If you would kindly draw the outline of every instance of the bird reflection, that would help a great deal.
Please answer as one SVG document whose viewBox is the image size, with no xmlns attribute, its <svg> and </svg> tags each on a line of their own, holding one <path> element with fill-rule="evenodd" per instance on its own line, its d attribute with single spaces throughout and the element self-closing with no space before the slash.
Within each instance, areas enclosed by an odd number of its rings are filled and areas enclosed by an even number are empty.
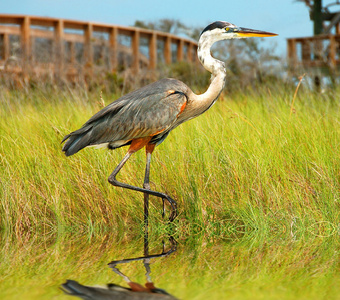
<svg viewBox="0 0 340 300">
<path fill-rule="evenodd" d="M 68 280 L 62 285 L 62 289 L 66 294 L 79 297 L 88 300 L 92 300 L 127 299 L 135 300 L 150 299 L 150 300 L 157 299 L 178 299 L 161 289 L 156 287 L 152 281 L 151 276 L 150 260 L 152 259 L 164 257 L 172 254 L 177 248 L 177 243 L 171 236 L 169 239 L 171 249 L 167 250 L 164 241 L 162 252 L 158 254 L 149 255 L 148 235 L 146 234 L 144 242 L 144 256 L 113 261 L 108 264 L 111 269 L 125 280 L 129 287 L 125 287 L 114 284 L 109 284 L 105 287 L 94 287 L 86 286 L 72 280 Z M 134 282 L 126 275 L 118 269 L 118 265 L 133 262 L 135 261 L 142 261 L 146 271 L 146 282 L 144 286 L 136 282 Z"/>
</svg>

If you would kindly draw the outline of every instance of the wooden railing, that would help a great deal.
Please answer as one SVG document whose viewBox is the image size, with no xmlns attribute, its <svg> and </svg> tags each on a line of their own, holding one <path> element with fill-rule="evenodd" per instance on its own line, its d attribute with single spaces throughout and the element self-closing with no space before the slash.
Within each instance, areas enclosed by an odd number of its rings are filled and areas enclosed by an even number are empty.
<svg viewBox="0 0 340 300">
<path fill-rule="evenodd" d="M 295 68 L 303 67 L 305 68 L 316 67 L 320 68 L 325 67 L 333 69 L 340 65 L 340 35 L 319 35 L 311 37 L 295 38 L 291 38 L 287 40 L 288 44 L 288 58 L 290 67 Z"/>
<path fill-rule="evenodd" d="M 129 68 L 137 72 L 142 67 L 154 70 L 158 63 L 170 64 L 175 61 L 185 60 L 191 62 L 197 61 L 197 43 L 189 39 L 182 38 L 171 34 L 138 28 L 79 21 L 20 15 L 2 15 L 0 17 L 0 71 L 15 71 L 24 73 L 50 71 L 51 74 L 57 74 L 61 75 L 84 70 L 91 72 L 97 69 L 114 72 Z"/>
</svg>

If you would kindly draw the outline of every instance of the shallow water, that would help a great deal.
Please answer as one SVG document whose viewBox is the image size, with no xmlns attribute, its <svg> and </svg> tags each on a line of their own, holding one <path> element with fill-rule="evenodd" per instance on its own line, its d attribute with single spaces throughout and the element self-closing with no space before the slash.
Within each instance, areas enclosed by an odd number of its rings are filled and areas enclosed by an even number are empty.
<svg viewBox="0 0 340 300">
<path fill-rule="evenodd" d="M 339 254 L 340 248 L 338 232 L 333 231 L 326 235 L 320 235 L 314 232 L 296 235 L 288 231 L 283 233 L 267 235 L 258 230 L 222 238 L 217 235 L 207 235 L 203 231 L 196 234 L 188 234 L 184 237 L 177 236 L 173 239 L 166 235 L 157 238 L 150 232 L 147 249 L 143 235 L 128 232 L 123 236 L 114 236 L 110 234 L 81 234 L 77 233 L 41 234 L 23 234 L 17 236 L 1 234 L 1 261 L 0 268 L 1 280 L 0 299 L 79 299 L 65 294 L 59 287 L 68 280 L 74 280 L 81 284 L 91 286 L 112 283 L 127 287 L 129 280 L 142 286 L 147 282 L 153 282 L 156 288 L 162 289 L 174 297 L 181 299 L 340 299 L 340 265 Z M 116 264 L 116 269 L 108 265 L 110 262 L 130 258 L 140 258 L 140 260 Z M 143 255 L 154 255 L 155 257 L 144 260 Z M 121 299 L 108 297 L 92 299 Z M 174 299 L 169 296 L 162 299 Z"/>
</svg>

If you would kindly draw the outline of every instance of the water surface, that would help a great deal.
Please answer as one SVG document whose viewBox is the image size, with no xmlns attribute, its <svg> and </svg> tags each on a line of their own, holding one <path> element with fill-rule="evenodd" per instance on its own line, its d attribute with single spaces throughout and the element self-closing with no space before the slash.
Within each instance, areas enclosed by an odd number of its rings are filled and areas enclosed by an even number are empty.
<svg viewBox="0 0 340 300">
<path fill-rule="evenodd" d="M 59 288 L 68 280 L 74 280 L 83 285 L 92 286 L 105 286 L 108 282 L 128 287 L 126 276 L 133 282 L 142 286 L 149 281 L 157 288 L 164 290 L 175 298 L 184 299 L 340 299 L 340 265 L 339 254 L 340 248 L 338 232 L 333 230 L 321 235 L 315 226 L 314 231 L 297 234 L 288 230 L 279 234 L 264 235 L 259 231 L 245 232 L 223 237 L 205 234 L 203 229 L 200 233 L 188 234 L 184 237 L 176 236 L 174 245 L 167 235 L 154 237 L 151 233 L 149 238 L 148 253 L 157 257 L 123 263 L 116 266 L 123 276 L 113 270 L 108 264 L 113 261 L 129 258 L 143 257 L 145 253 L 144 238 L 141 234 L 129 233 L 123 236 L 117 236 L 110 234 L 84 234 L 76 233 L 42 234 L 23 233 L 20 237 L 3 233 L 1 237 L 1 261 L 0 268 L 1 280 L 0 299 L 51 299 L 70 300 L 78 298 L 67 295 Z"/>
</svg>

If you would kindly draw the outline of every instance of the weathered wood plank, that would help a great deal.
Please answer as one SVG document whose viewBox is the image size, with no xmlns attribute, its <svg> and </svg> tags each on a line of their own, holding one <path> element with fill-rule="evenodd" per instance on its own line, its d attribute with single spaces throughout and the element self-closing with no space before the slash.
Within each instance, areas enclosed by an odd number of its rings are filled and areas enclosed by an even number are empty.
<svg viewBox="0 0 340 300">
<path fill-rule="evenodd" d="M 3 58 L 6 62 L 9 59 L 10 55 L 10 45 L 9 36 L 8 34 L 4 34 L 3 37 Z"/>
<path fill-rule="evenodd" d="M 167 36 L 165 40 L 164 51 L 164 56 L 166 64 L 171 64 L 172 60 L 172 55 L 171 51 L 172 52 L 171 48 L 172 40 L 170 36 Z"/>
<path fill-rule="evenodd" d="M 156 33 L 153 33 L 149 40 L 149 69 L 153 70 L 156 68 L 157 62 L 157 37 Z"/>
<path fill-rule="evenodd" d="M 31 56 L 31 51 L 30 30 L 30 18 L 26 16 L 22 19 L 21 28 L 21 38 L 22 58 L 23 66 L 22 66 L 24 75 L 27 75 L 30 64 Z"/>
<path fill-rule="evenodd" d="M 55 71 L 61 78 L 64 68 L 64 24 L 63 20 L 59 20 L 56 24 L 54 29 L 55 39 L 54 48 L 55 46 L 55 60 L 56 62 L 55 67 Z"/>
<path fill-rule="evenodd" d="M 116 27 L 112 27 L 110 30 L 109 35 L 109 39 L 110 49 L 109 53 L 110 69 L 112 70 L 109 70 L 113 72 L 117 71 L 118 63 L 118 28 Z"/>
<path fill-rule="evenodd" d="M 139 58 L 140 54 L 139 50 L 140 38 L 139 31 L 137 30 L 133 32 L 132 41 L 132 46 L 133 60 L 132 67 L 137 73 L 139 70 Z"/>
<path fill-rule="evenodd" d="M 183 61 L 184 55 L 184 41 L 180 39 L 180 40 L 177 41 L 177 61 Z"/>
<path fill-rule="evenodd" d="M 91 23 L 88 23 L 84 31 L 85 44 L 84 47 L 84 55 L 86 66 L 87 68 L 92 69 L 93 65 L 93 50 L 92 41 L 93 31 L 93 27 Z"/>
</svg>

